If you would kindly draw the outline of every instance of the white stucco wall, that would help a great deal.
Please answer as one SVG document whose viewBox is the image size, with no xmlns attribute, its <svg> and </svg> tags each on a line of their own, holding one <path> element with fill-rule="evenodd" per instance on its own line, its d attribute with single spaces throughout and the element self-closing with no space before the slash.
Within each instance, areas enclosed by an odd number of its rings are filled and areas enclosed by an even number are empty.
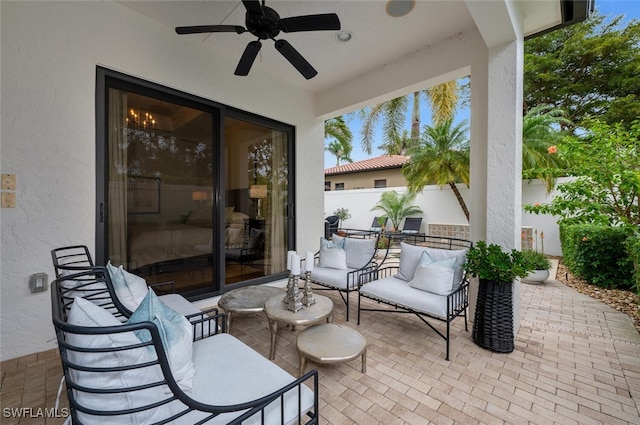
<svg viewBox="0 0 640 425">
<path fill-rule="evenodd" d="M 312 159 L 323 156 L 323 121 L 315 117 L 315 97 L 263 72 L 259 67 L 254 67 L 248 77 L 240 78 L 232 75 L 237 59 L 217 55 L 211 44 L 175 35 L 174 30 L 143 17 L 116 3 L 108 2 L 0 2 L 2 71 L 1 80 L 1 172 L 17 174 L 17 209 L 1 209 L 1 239 L 0 246 L 1 360 L 53 348 L 55 344 L 51 321 L 49 293 L 31 294 L 28 288 L 29 275 L 45 271 L 53 280 L 50 252 L 51 248 L 72 244 L 85 244 L 94 249 L 95 160 L 95 76 L 97 64 L 296 126 L 297 148 L 297 178 L 297 205 L 298 250 L 312 250 L 317 244 L 315 235 L 322 233 L 323 189 L 323 164 Z"/>
<path fill-rule="evenodd" d="M 325 217 L 332 214 L 337 208 L 347 208 L 353 217 L 343 223 L 343 228 L 368 229 L 374 217 L 383 214 L 379 211 L 371 211 L 372 207 L 376 204 L 384 191 L 395 190 L 401 193 L 406 191 L 405 187 L 398 188 L 368 189 L 325 192 L 325 205 L 324 209 Z M 468 224 L 464 215 L 451 189 L 447 187 L 427 186 L 416 198 L 414 204 L 423 209 L 421 230 L 426 233 L 428 223 L 449 224 Z M 551 255 L 562 255 L 559 238 L 559 232 L 556 218 L 549 215 L 538 215 L 522 212 L 522 226 L 535 228 L 539 233 L 544 231 L 544 253 Z M 539 180 L 524 180 L 522 184 L 522 204 L 548 203 L 559 193 L 555 190 L 547 195 L 545 185 Z M 459 189 L 468 207 L 471 197 L 471 192 L 463 185 L 458 185 Z M 557 183 L 567 182 L 568 178 L 560 178 Z M 540 239 L 538 239 L 539 251 L 542 247 Z"/>
</svg>

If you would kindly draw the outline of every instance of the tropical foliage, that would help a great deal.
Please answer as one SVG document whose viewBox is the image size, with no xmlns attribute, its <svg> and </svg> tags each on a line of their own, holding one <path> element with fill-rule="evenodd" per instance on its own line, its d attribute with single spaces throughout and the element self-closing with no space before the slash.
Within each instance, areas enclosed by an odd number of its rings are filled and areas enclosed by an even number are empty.
<svg viewBox="0 0 640 425">
<path fill-rule="evenodd" d="M 425 185 L 434 184 L 441 186 L 447 185 L 452 189 L 465 216 L 469 221 L 469 211 L 455 183 L 462 183 L 469 185 L 470 170 L 469 161 L 469 145 L 467 137 L 468 131 L 467 122 L 463 121 L 454 125 L 450 119 L 434 126 L 425 126 L 423 132 L 419 146 L 410 151 L 411 159 L 403 166 L 403 173 L 406 179 L 409 190 L 414 193 L 421 191 Z"/>
<path fill-rule="evenodd" d="M 589 223 L 605 225 L 625 225 L 640 226 L 640 120 L 636 120 L 627 128 L 621 124 L 609 125 L 603 122 L 595 120 L 588 122 L 589 131 L 584 137 L 568 136 L 557 153 L 568 165 L 566 172 L 570 175 L 576 176 L 575 180 L 558 185 L 559 194 L 550 203 L 538 205 L 526 205 L 525 210 L 530 212 L 548 214 L 560 217 L 559 223 Z"/>
<path fill-rule="evenodd" d="M 538 178 L 544 180 L 547 188 L 547 192 L 551 191 L 555 184 L 555 176 L 559 170 L 564 168 L 565 164 L 556 153 L 557 146 L 561 141 L 565 134 L 560 128 L 569 126 L 573 123 L 566 117 L 566 112 L 550 105 L 538 105 L 529 110 L 523 118 L 523 133 L 522 137 L 523 147 L 523 160 L 522 164 L 523 178 Z"/>
<path fill-rule="evenodd" d="M 340 165 L 340 161 L 352 162 L 350 155 L 352 151 L 352 145 L 353 135 L 343 115 L 338 117 L 329 119 L 324 122 L 324 133 L 325 139 L 333 139 L 324 149 L 336 157 L 336 165 Z"/>
<path fill-rule="evenodd" d="M 549 105 L 567 112 L 567 118 L 578 127 L 583 127 L 586 117 L 597 117 L 610 124 L 622 122 L 628 125 L 640 115 L 640 85 L 638 79 L 640 64 L 640 22 L 632 20 L 625 26 L 621 25 L 622 16 L 609 18 L 596 14 L 591 19 L 526 41 L 524 64 L 524 107 L 525 113 L 538 105 Z M 573 126 L 563 122 L 562 127 L 572 130 Z"/>
<path fill-rule="evenodd" d="M 397 146 L 397 141 L 401 136 L 401 132 L 405 122 L 407 110 L 411 105 L 411 123 L 410 144 L 417 145 L 420 135 L 420 98 L 425 97 L 431 105 L 434 122 L 440 122 L 452 118 L 457 107 L 459 86 L 455 80 L 432 87 L 427 90 L 417 91 L 408 95 L 387 101 L 362 110 L 360 115 L 363 119 L 362 138 L 362 148 L 367 154 L 371 153 L 377 123 L 381 120 L 383 124 L 382 147 Z"/>
<path fill-rule="evenodd" d="M 412 204 L 418 194 L 407 192 L 401 194 L 395 191 L 386 191 L 381 194 L 380 199 L 376 205 L 371 209 L 372 211 L 379 210 L 385 214 L 379 218 L 383 222 L 390 219 L 393 230 L 399 229 L 400 224 L 404 218 L 424 212 L 417 206 Z"/>
<path fill-rule="evenodd" d="M 484 241 L 478 241 L 467 253 L 464 267 L 467 272 L 473 277 L 497 283 L 511 283 L 517 277 L 526 277 L 530 269 L 527 262 L 524 257 L 522 252 L 514 249 L 509 252 L 504 252 L 500 246 L 495 244 L 488 244 Z"/>
</svg>

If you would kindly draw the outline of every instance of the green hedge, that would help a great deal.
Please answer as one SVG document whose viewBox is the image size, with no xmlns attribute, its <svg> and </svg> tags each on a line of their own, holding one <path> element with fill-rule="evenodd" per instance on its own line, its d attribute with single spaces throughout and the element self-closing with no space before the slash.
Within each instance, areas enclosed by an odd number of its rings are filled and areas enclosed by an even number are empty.
<svg viewBox="0 0 640 425">
<path fill-rule="evenodd" d="M 628 238 L 626 245 L 628 255 L 633 264 L 634 272 L 634 283 L 635 289 L 640 296 L 640 234 L 636 233 Z"/>
<path fill-rule="evenodd" d="M 578 276 L 590 283 L 606 288 L 632 289 L 635 287 L 633 277 L 633 262 L 627 251 L 627 240 L 633 236 L 633 230 L 628 227 L 609 227 L 590 224 L 560 225 L 560 238 L 564 263 L 573 274 Z"/>
</svg>

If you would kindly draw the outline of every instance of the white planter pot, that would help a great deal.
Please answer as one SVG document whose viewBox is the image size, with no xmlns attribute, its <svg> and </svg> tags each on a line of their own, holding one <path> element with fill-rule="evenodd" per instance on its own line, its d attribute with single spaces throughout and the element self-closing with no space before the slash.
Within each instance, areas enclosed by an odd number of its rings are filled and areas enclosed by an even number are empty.
<svg viewBox="0 0 640 425">
<path fill-rule="evenodd" d="M 540 284 L 549 278 L 549 270 L 532 270 L 524 279 L 523 277 L 522 282 L 532 284 Z"/>
</svg>

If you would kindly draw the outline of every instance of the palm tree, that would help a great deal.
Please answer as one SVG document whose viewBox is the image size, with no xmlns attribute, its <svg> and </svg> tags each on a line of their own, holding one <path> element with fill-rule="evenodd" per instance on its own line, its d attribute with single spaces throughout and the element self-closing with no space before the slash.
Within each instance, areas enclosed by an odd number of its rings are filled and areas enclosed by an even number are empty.
<svg viewBox="0 0 640 425">
<path fill-rule="evenodd" d="M 350 155 L 352 151 L 352 145 L 353 135 L 345 120 L 344 115 L 326 120 L 324 121 L 324 133 L 325 139 L 330 138 L 335 139 L 324 149 L 336 156 L 337 166 L 342 161 L 352 162 Z"/>
<path fill-rule="evenodd" d="M 548 105 L 538 105 L 528 111 L 523 118 L 523 134 L 522 138 L 523 148 L 523 158 L 522 169 L 524 178 L 539 178 L 546 182 L 547 194 L 551 191 L 555 184 L 554 172 L 565 167 L 565 165 L 555 152 L 554 146 L 566 135 L 560 128 L 572 126 L 572 122 L 567 118 L 567 114 L 564 110 Z"/>
<path fill-rule="evenodd" d="M 457 81 L 450 81 L 432 87 L 427 90 L 432 112 L 432 120 L 435 125 L 453 119 L 458 101 L 458 91 L 459 89 Z"/>
<path fill-rule="evenodd" d="M 350 156 L 350 151 L 346 153 L 344 145 L 337 141 L 332 141 L 329 145 L 325 147 L 325 151 L 329 152 L 336 157 L 336 166 L 340 166 L 340 161 L 350 162 L 349 163 L 353 162 Z"/>
<path fill-rule="evenodd" d="M 405 129 L 402 134 L 393 140 L 388 142 L 385 142 L 381 145 L 377 148 L 380 149 L 387 155 L 405 155 L 416 145 L 410 137 L 409 132 Z"/>
<path fill-rule="evenodd" d="M 382 193 L 378 202 L 370 211 L 378 210 L 383 211 L 384 215 L 379 218 L 379 222 L 384 223 L 388 219 L 390 220 L 393 230 L 397 230 L 402 220 L 406 217 L 417 214 L 421 214 L 423 211 L 418 206 L 410 204 L 415 200 L 417 193 L 408 192 L 401 194 L 395 191 L 387 191 Z"/>
<path fill-rule="evenodd" d="M 403 174 L 406 178 L 409 190 L 414 193 L 421 191 L 425 185 L 434 184 L 441 186 L 448 185 L 452 189 L 465 216 L 469 221 L 469 211 L 456 185 L 459 181 L 469 186 L 470 169 L 469 154 L 469 143 L 467 138 L 468 128 L 466 119 L 454 126 L 451 119 L 432 126 L 425 126 L 419 146 L 413 149 L 410 153 L 411 158 L 403 167 Z"/>
<path fill-rule="evenodd" d="M 363 119 L 362 137 L 361 142 L 363 150 L 370 155 L 374 136 L 374 130 L 377 123 L 382 117 L 383 121 L 383 145 L 393 145 L 398 138 L 406 116 L 406 112 L 410 102 L 412 106 L 411 113 L 411 139 L 416 145 L 419 141 L 420 117 L 420 99 L 423 95 L 429 100 L 434 114 L 434 121 L 443 120 L 447 117 L 452 118 L 457 105 L 457 98 L 458 84 L 455 80 L 432 87 L 427 90 L 423 90 L 384 102 L 362 110 L 361 115 Z"/>
</svg>

